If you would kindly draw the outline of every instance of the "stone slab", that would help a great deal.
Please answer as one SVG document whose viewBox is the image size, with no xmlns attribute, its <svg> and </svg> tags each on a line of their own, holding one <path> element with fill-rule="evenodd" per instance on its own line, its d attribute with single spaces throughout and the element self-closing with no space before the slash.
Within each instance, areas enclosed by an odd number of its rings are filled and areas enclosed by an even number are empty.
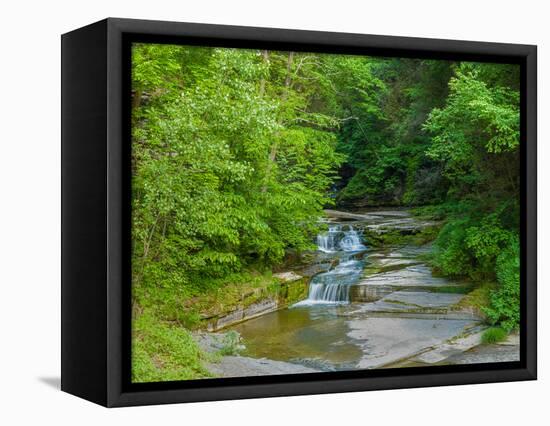
<svg viewBox="0 0 550 426">
<path fill-rule="evenodd" d="M 356 367 L 368 369 L 380 367 L 417 354 L 442 343 L 461 333 L 466 329 L 477 323 L 471 320 L 444 320 L 435 318 L 427 319 L 395 318 L 375 318 L 371 317 L 363 320 L 353 320 L 348 323 L 350 328 L 347 336 L 355 340 L 362 348 L 364 354 Z"/>
</svg>

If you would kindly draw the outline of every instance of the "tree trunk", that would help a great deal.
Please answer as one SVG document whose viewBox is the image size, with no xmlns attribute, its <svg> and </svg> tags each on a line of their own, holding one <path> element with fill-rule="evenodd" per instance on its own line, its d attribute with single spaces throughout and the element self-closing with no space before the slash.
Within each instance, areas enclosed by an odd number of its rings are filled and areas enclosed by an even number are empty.
<svg viewBox="0 0 550 426">
<path fill-rule="evenodd" d="M 133 95 L 132 104 L 132 109 L 135 109 L 139 107 L 141 103 L 142 91 L 141 89 L 136 89 Z"/>
</svg>

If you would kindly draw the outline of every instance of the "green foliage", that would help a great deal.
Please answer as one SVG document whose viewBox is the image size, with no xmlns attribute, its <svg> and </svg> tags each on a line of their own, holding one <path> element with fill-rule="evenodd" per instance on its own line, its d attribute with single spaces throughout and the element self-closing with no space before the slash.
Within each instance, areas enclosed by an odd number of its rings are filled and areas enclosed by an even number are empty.
<svg viewBox="0 0 550 426">
<path fill-rule="evenodd" d="M 499 324 L 503 328 L 508 331 L 515 329 L 519 326 L 520 314 L 520 256 L 519 239 L 515 238 L 509 241 L 508 245 L 498 256 L 496 262 L 496 271 L 498 283 L 497 289 L 490 294 L 490 305 L 484 311 L 492 324 Z"/>
<path fill-rule="evenodd" d="M 505 340 L 508 335 L 507 331 L 502 328 L 498 327 L 493 327 L 488 329 L 483 333 L 482 338 L 482 342 L 485 344 L 494 344 Z"/>
<path fill-rule="evenodd" d="M 449 198 L 459 199 L 468 194 L 483 193 L 491 188 L 500 198 L 505 192 L 517 191 L 519 170 L 518 166 L 519 126 L 519 67 L 510 65 L 467 63 L 453 64 L 445 61 L 395 60 L 380 59 L 369 63 L 370 78 L 376 82 L 375 90 L 367 91 L 363 101 L 361 91 L 352 98 L 355 102 L 346 112 L 353 118 L 344 123 L 340 132 L 339 148 L 349 159 L 343 170 L 344 184 L 338 194 L 338 203 L 345 205 L 413 205 L 446 203 Z M 334 82 L 347 87 L 351 84 L 349 80 Z"/>
<path fill-rule="evenodd" d="M 368 104 L 356 100 L 356 104 L 350 107 L 350 111 L 357 119 L 346 122 L 341 132 L 340 149 L 348 155 L 349 161 L 344 173 L 350 175 L 337 198 L 341 204 L 382 205 L 415 205 L 431 202 L 439 202 L 446 190 L 440 171 L 432 160 L 426 156 L 425 152 L 430 142 L 429 136 L 421 131 L 422 124 L 433 107 L 440 106 L 446 94 L 451 70 L 450 63 L 442 61 L 427 61 L 403 59 L 370 60 L 371 79 L 376 80 L 376 90 L 369 92 Z"/>
<path fill-rule="evenodd" d="M 471 267 L 473 260 L 469 252 L 464 250 L 465 231 L 468 221 L 464 219 L 460 219 L 449 222 L 445 225 L 441 231 L 436 241 L 435 245 L 434 262 L 437 269 L 446 275 L 466 275 L 471 271 Z"/>
<path fill-rule="evenodd" d="M 312 248 L 323 206 L 331 203 L 328 190 L 336 179 L 338 167 L 345 157 L 336 151 L 338 120 L 326 106 L 332 101 L 318 96 L 331 90 L 324 71 L 325 65 L 318 55 L 146 44 L 135 44 L 132 49 L 132 204 L 132 230 L 133 302 L 137 311 L 146 310 L 147 316 L 137 316 L 135 327 L 140 333 L 134 348 L 137 381 L 152 380 L 162 370 L 163 377 L 199 377 L 207 373 L 197 368 L 201 354 L 189 335 L 176 327 L 195 328 L 201 324 L 201 316 L 243 301 L 245 292 L 273 281 L 270 276 L 256 275 L 247 271 L 267 268 L 281 261 L 289 248 L 299 251 Z M 195 368 L 175 372 L 168 350 L 179 343 L 183 348 L 175 355 Z M 146 320 L 159 327 L 156 335 L 152 327 L 139 325 Z"/>
<path fill-rule="evenodd" d="M 488 280 L 497 282 L 496 288 L 488 292 L 484 292 L 483 303 L 476 305 L 492 324 L 496 324 L 507 330 L 516 329 L 519 323 L 520 280 L 519 263 L 520 256 L 519 249 L 519 240 L 516 227 L 507 228 L 507 224 L 516 222 L 509 215 L 515 216 L 515 210 L 501 208 L 494 213 L 484 215 L 474 210 L 460 217 L 449 220 L 440 233 L 435 243 L 435 249 L 432 261 L 438 271 L 444 275 L 457 276 L 467 276 L 475 281 Z"/>
<path fill-rule="evenodd" d="M 300 250 L 312 248 L 312 237 L 316 234 L 323 206 L 331 202 L 326 191 L 333 182 L 343 156 L 335 152 L 336 138 L 327 126 L 335 125 L 332 117 L 312 107 L 312 88 L 322 84 L 320 72 L 313 78 L 303 79 L 307 57 L 298 58 L 272 52 L 265 61 L 255 51 L 168 46 L 137 45 L 133 47 L 134 87 L 133 170 L 133 192 L 134 280 L 136 285 L 201 287 L 200 282 L 239 271 L 248 265 L 261 262 L 267 265 L 279 262 L 288 248 Z"/>
<path fill-rule="evenodd" d="M 181 285 L 177 283 L 168 286 L 165 281 L 156 285 L 133 285 L 133 296 L 135 305 L 142 309 L 146 309 L 160 320 L 176 324 L 189 329 L 195 329 L 204 326 L 203 319 L 225 312 L 229 312 L 240 306 L 245 307 L 263 297 L 269 296 L 276 297 L 280 288 L 279 280 L 273 277 L 270 272 L 245 271 L 231 274 L 222 277 L 198 280 L 191 285 Z"/>
<path fill-rule="evenodd" d="M 433 109 L 422 129 L 432 134 L 431 144 L 426 152 L 428 157 L 441 164 L 443 176 L 449 181 L 446 204 L 448 220 L 437 239 L 434 261 L 439 271 L 446 275 L 468 276 L 473 280 L 488 280 L 497 282 L 497 287 L 487 295 L 485 306 L 479 306 L 489 321 L 507 330 L 515 329 L 519 322 L 519 127 L 519 68 L 511 65 L 461 63 L 455 66 L 455 74 L 449 82 L 449 93 L 444 106 Z"/>
<path fill-rule="evenodd" d="M 512 237 L 512 233 L 502 228 L 496 215 L 492 214 L 483 218 L 479 226 L 471 226 L 466 229 L 465 241 L 466 247 L 477 261 L 477 268 L 482 271 L 493 271 L 496 258 L 502 249 Z"/>
<path fill-rule="evenodd" d="M 444 108 L 433 108 L 423 128 L 432 135 L 432 142 L 427 152 L 429 158 L 441 162 L 445 177 L 451 182 L 453 193 L 461 197 L 466 193 L 485 192 L 490 188 L 499 195 L 504 192 L 517 191 L 519 168 L 519 91 L 494 78 L 489 78 L 487 74 L 494 73 L 496 65 L 462 63 L 457 67 L 455 76 L 450 80 L 449 86 L 450 92 Z M 514 72 L 514 66 L 502 66 Z"/>
<path fill-rule="evenodd" d="M 213 377 L 204 366 L 204 362 L 209 360 L 199 348 L 190 334 L 186 329 L 158 321 L 154 316 L 147 312 L 134 317 L 132 335 L 132 380 L 142 382 L 182 380 Z"/>
<path fill-rule="evenodd" d="M 436 108 L 431 112 L 426 124 L 426 129 L 434 134 L 433 143 L 428 155 L 435 158 L 446 158 L 454 168 L 469 160 L 476 143 L 485 148 L 487 152 L 498 153 L 514 150 L 519 144 L 519 91 L 501 86 L 489 87 L 487 83 L 480 78 L 480 69 L 485 65 L 464 63 L 458 67 L 456 74 L 449 82 L 450 94 L 444 109 Z"/>
<path fill-rule="evenodd" d="M 513 232 L 503 228 L 501 220 L 496 213 L 483 216 L 475 211 L 461 217 L 449 220 L 440 233 L 435 243 L 436 248 L 434 260 L 436 266 L 444 275 L 459 276 L 467 275 L 474 280 L 495 278 L 495 269 L 497 256 L 507 245 L 514 236 Z"/>
</svg>

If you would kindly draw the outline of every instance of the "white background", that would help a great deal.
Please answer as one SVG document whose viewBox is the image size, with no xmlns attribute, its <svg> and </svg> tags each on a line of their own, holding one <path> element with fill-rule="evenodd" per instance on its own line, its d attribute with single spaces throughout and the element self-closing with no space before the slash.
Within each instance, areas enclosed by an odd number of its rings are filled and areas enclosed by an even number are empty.
<svg viewBox="0 0 550 426">
<path fill-rule="evenodd" d="M 542 1 L 483 1 L 479 0 L 327 1 L 272 0 L 268 1 L 207 0 L 167 1 L 162 0 L 4 1 L 0 5 L 1 24 L 0 67 L 0 281 L 0 423 L 6 425 L 29 424 L 106 425 L 117 424 L 148 425 L 178 424 L 193 425 L 282 425 L 344 424 L 375 425 L 466 425 L 489 424 L 502 425 L 543 424 L 548 418 L 550 392 L 548 366 L 544 359 L 549 349 L 547 324 L 550 313 L 547 259 L 548 221 L 539 220 L 539 377 L 537 382 L 485 385 L 253 400 L 116 409 L 107 410 L 57 390 L 60 369 L 60 34 L 109 16 L 319 30 L 535 44 L 539 46 L 539 218 L 548 217 L 549 208 L 547 192 L 550 176 L 547 167 L 549 102 L 546 81 L 550 73 L 548 50 L 548 14 Z"/>
</svg>

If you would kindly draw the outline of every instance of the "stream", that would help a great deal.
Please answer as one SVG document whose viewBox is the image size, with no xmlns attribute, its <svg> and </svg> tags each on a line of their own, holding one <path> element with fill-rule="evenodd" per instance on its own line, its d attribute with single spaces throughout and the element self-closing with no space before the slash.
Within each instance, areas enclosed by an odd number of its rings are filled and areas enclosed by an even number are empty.
<svg viewBox="0 0 550 426">
<path fill-rule="evenodd" d="M 368 239 L 363 237 L 363 231 L 386 232 L 395 231 L 410 232 L 428 225 L 418 222 L 405 210 L 355 213 L 329 212 L 328 231 L 317 237 L 318 255 L 331 258 L 339 263 L 332 269 L 314 276 L 310 281 L 308 298 L 287 308 L 266 314 L 230 327 L 240 334 L 246 349 L 242 355 L 252 358 L 286 362 L 316 371 L 328 371 L 391 367 L 407 360 L 411 366 L 443 361 L 437 350 L 459 336 L 479 336 L 483 328 L 480 319 L 472 312 L 450 309 L 463 298 L 467 283 L 434 276 L 430 267 L 422 261 L 422 256 L 430 251 L 430 246 L 415 246 L 411 245 L 370 248 Z M 467 339 L 458 340 L 457 353 L 469 349 Z M 447 351 L 453 353 L 454 346 Z"/>
</svg>

